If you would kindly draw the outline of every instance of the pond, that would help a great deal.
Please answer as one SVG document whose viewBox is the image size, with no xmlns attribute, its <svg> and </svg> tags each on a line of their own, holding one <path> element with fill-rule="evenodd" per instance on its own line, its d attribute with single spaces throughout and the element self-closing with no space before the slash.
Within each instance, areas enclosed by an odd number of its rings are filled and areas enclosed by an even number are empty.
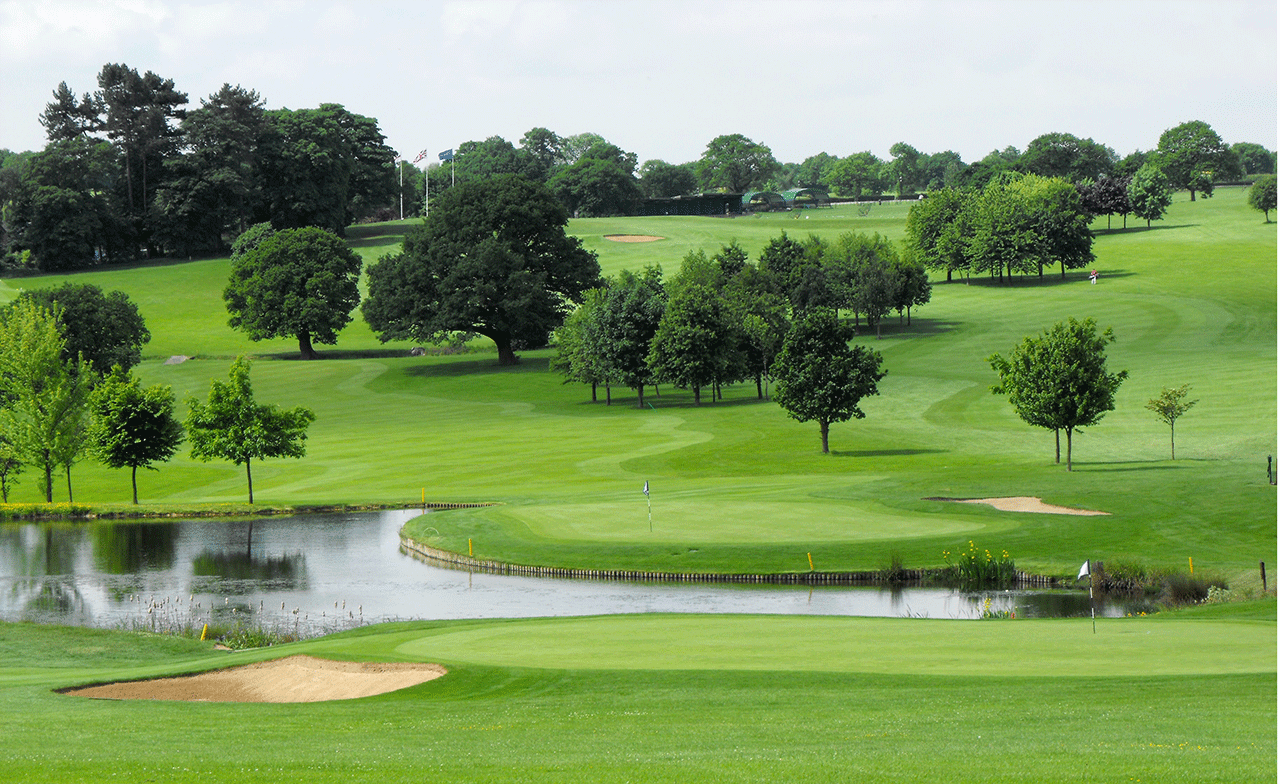
<svg viewBox="0 0 1280 784">
<path fill-rule="evenodd" d="M 805 614 L 895 617 L 978 618 L 988 598 L 992 611 L 1013 610 L 1021 617 L 1089 616 L 1089 597 L 1084 591 L 1000 591 L 973 593 L 943 588 L 816 587 L 599 581 L 509 576 L 436 567 L 402 552 L 397 532 L 418 511 L 399 510 L 370 513 L 327 514 L 278 518 L 0 525 L 0 620 L 165 630 L 239 622 L 308 635 L 390 620 L 557 616 L 657 612 Z M 1122 616 L 1129 609 L 1119 603 L 1098 603 L 1098 615 Z"/>
</svg>

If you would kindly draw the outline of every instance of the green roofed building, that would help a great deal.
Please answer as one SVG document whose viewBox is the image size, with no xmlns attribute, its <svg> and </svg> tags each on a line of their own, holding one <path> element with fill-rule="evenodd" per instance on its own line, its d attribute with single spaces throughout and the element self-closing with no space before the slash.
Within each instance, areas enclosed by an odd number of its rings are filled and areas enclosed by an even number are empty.
<svg viewBox="0 0 1280 784">
<path fill-rule="evenodd" d="M 742 212 L 743 204 L 739 194 L 731 193 L 707 192 L 666 198 L 648 198 L 642 202 L 639 215 L 695 215 L 704 216 L 737 214 Z"/>
<path fill-rule="evenodd" d="M 781 194 L 789 208 L 805 208 L 830 206 L 830 199 L 827 189 L 818 187 L 792 189 L 785 191 Z"/>
<path fill-rule="evenodd" d="M 774 211 L 779 211 L 787 209 L 788 205 L 782 195 L 774 192 L 758 191 L 744 193 L 741 198 L 741 204 L 743 212 Z"/>
</svg>

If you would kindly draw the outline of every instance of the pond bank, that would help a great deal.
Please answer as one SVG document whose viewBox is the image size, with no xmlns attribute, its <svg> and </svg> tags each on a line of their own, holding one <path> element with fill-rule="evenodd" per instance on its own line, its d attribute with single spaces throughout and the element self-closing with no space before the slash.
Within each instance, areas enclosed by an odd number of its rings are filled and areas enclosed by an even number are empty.
<svg viewBox="0 0 1280 784">
<path fill-rule="evenodd" d="M 114 520 L 143 520 L 147 519 L 276 516 L 416 509 L 427 511 L 439 511 L 490 506 L 497 502 L 422 502 L 406 503 L 320 504 L 284 506 L 254 504 L 178 505 L 151 506 L 122 504 L 118 506 L 65 503 L 46 503 L 0 504 L 0 522 L 32 522 Z"/>
<path fill-rule="evenodd" d="M 891 581 L 880 571 L 842 572 L 826 572 L 820 571 L 753 574 L 732 574 L 642 571 L 638 570 L 604 570 L 520 565 L 493 560 L 476 558 L 428 546 L 401 533 L 399 540 L 403 551 L 436 565 L 499 574 L 542 577 L 657 582 L 735 583 L 782 585 L 863 585 L 944 583 L 943 569 L 900 569 Z M 1012 585 L 1022 588 L 1056 588 L 1070 585 L 1057 577 L 1017 572 Z"/>
</svg>

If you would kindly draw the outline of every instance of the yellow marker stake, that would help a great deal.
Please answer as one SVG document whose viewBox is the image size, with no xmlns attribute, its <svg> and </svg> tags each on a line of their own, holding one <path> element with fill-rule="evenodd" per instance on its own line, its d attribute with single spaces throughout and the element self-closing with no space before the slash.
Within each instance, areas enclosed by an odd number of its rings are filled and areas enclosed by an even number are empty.
<svg viewBox="0 0 1280 784">
<path fill-rule="evenodd" d="M 468 540 L 469 556 L 473 556 L 472 540 L 470 537 Z"/>
<path fill-rule="evenodd" d="M 202 631 L 201 638 L 200 636 L 200 641 L 205 641 L 207 633 L 208 625 L 204 624 Z"/>
<path fill-rule="evenodd" d="M 1189 564 L 1189 569 L 1190 573 L 1194 573 L 1194 569 L 1192 559 L 1191 557 L 1188 558 Z"/>
<path fill-rule="evenodd" d="M 811 571 L 815 570 L 814 569 L 811 553 L 808 553 L 808 558 Z"/>
</svg>

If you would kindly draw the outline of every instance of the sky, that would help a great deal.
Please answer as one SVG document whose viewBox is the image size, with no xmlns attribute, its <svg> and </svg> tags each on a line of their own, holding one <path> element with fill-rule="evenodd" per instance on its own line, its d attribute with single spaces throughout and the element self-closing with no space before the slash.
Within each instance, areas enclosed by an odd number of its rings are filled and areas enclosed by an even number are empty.
<svg viewBox="0 0 1280 784">
<path fill-rule="evenodd" d="M 178 0 L 0 0 L 0 149 L 41 150 L 46 140 L 38 117 L 62 80 L 78 94 L 93 91 L 103 64 L 120 63 L 173 80 L 195 107 L 226 83 L 258 91 L 269 108 L 310 108 L 329 102 L 377 119 L 389 145 L 410 159 L 498 135 L 516 144 L 528 129 L 544 126 L 562 136 L 592 131 L 645 160 L 692 161 L 720 134 L 741 134 L 768 146 L 781 162 L 799 162 L 822 151 L 840 157 L 866 150 L 887 159 L 891 145 L 903 141 L 926 153 L 954 150 L 968 163 L 1049 132 L 1066 132 L 1107 145 L 1120 154 L 1155 148 L 1161 132 L 1192 119 L 1208 122 L 1228 144 L 1247 140 L 1277 149 L 1277 3 L 1273 0 L 1105 0 L 924 0 L 785 0 L 721 2 L 646 0 L 519 0 L 487 2 L 348 2 L 285 0 L 198 2 Z"/>
</svg>

